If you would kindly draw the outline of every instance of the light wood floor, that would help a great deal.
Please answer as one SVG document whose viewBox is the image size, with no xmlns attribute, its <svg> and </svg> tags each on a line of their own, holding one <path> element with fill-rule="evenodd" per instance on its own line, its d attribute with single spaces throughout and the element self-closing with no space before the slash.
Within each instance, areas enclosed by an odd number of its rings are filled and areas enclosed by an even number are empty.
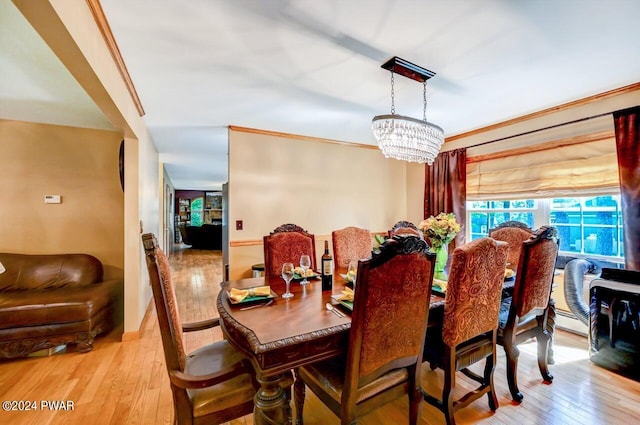
<svg viewBox="0 0 640 425">
<path fill-rule="evenodd" d="M 155 312 L 151 310 L 143 326 L 140 340 L 119 343 L 118 332 L 98 338 L 92 352 L 83 354 L 70 350 L 53 356 L 0 362 L 0 400 L 37 401 L 37 411 L 0 412 L 0 424 L 81 424 L 86 425 L 115 424 L 172 424 L 172 403 Z M 537 368 L 534 344 L 529 344 L 523 348 L 520 360 L 519 382 L 525 398 L 521 405 L 512 405 L 506 383 L 504 357 L 500 352 L 495 377 L 500 407 L 494 414 L 490 411 L 485 397 L 457 413 L 456 417 L 458 424 L 556 424 L 560 425 L 609 424 L 632 424 L 640 422 L 640 383 L 626 379 L 595 366 L 588 359 L 586 338 L 558 330 L 555 341 L 556 363 L 551 369 L 555 379 L 552 385 L 543 384 Z M 221 257 L 219 252 L 185 249 L 177 252 L 171 258 L 182 321 L 195 321 L 215 315 L 215 302 L 221 278 Z M 406 424 L 407 400 L 399 400 L 375 411 L 359 423 L 366 425 Z M 309 425 L 324 425 L 339 424 L 339 420 L 309 392 L 304 413 L 305 423 Z M 186 335 L 187 351 L 222 337 L 218 329 Z M 444 424 L 443 414 L 424 402 L 420 424 Z M 74 411 L 54 411 L 42 409 L 39 403 L 44 400 L 73 401 Z M 436 392 L 441 382 L 440 372 L 426 371 L 425 387 Z M 252 416 L 233 421 L 229 425 L 252 424 Z M 459 385 L 466 384 L 462 376 L 458 381 Z"/>
</svg>

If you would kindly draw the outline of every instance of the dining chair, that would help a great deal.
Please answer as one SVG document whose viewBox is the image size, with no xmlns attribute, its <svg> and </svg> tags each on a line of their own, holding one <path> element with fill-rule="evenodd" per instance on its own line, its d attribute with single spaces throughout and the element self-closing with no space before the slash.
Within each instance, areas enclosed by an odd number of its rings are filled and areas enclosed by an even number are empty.
<svg viewBox="0 0 640 425">
<path fill-rule="evenodd" d="M 530 238 L 534 231 L 529 226 L 522 222 L 516 221 L 508 221 L 498 225 L 494 228 L 489 230 L 488 236 L 494 239 L 507 242 L 509 245 L 509 256 L 507 262 L 507 267 L 515 271 L 518 267 L 518 263 L 520 256 L 520 252 L 523 242 Z"/>
<path fill-rule="evenodd" d="M 183 340 L 183 333 L 208 329 L 219 325 L 219 318 L 215 318 L 193 323 L 181 323 L 168 259 L 158 245 L 155 235 L 148 233 L 141 236 L 146 256 L 146 262 L 160 329 L 166 365 L 173 397 L 174 409 L 174 423 L 179 425 L 212 424 L 221 424 L 252 413 L 254 408 L 254 397 L 259 386 L 252 368 L 247 359 L 224 339 L 204 346 L 187 355 Z M 287 398 L 287 405 L 290 405 L 292 378 L 290 373 L 283 381 L 282 385 Z"/>
<path fill-rule="evenodd" d="M 416 225 L 408 221 L 402 221 L 398 221 L 388 232 L 390 238 L 396 235 L 412 235 L 417 236 L 424 239 L 423 233 L 418 229 Z"/>
<path fill-rule="evenodd" d="M 344 357 L 308 364 L 297 369 L 294 390 L 298 424 L 303 425 L 303 409 L 306 386 L 339 417 L 343 425 L 356 423 L 357 418 L 389 402 L 405 395 L 409 398 L 409 424 L 417 424 L 421 402 L 418 381 L 428 319 L 435 256 L 427 251 L 427 244 L 416 236 L 396 237 L 385 242 L 371 259 L 358 261 L 358 284 L 354 300 L 348 347 Z"/>
<path fill-rule="evenodd" d="M 423 373 L 423 396 L 425 401 L 436 407 L 444 413 L 447 424 L 455 424 L 454 413 L 487 393 L 491 411 L 498 409 L 498 401 L 495 391 L 493 378 L 496 362 L 496 343 L 501 294 L 508 251 L 507 243 L 486 237 L 477 239 L 456 248 L 453 253 L 445 299 L 442 328 L 436 327 L 429 328 L 425 345 L 424 361 L 429 363 L 432 370 L 438 367 L 444 371 L 444 382 L 441 399 L 429 394 L 426 390 L 427 373 Z M 481 385 L 455 401 L 453 395 L 456 384 L 456 374 L 458 370 Z M 467 368 L 485 358 L 483 376 L 471 371 Z"/>
<path fill-rule="evenodd" d="M 311 257 L 311 270 L 317 270 L 316 263 L 315 236 L 302 228 L 294 224 L 283 224 L 275 229 L 268 235 L 263 237 L 265 276 L 281 276 L 282 268 L 283 263 L 290 262 L 295 265 L 299 265 L 301 255 L 307 254 Z"/>
<path fill-rule="evenodd" d="M 503 346 L 506 354 L 507 364 L 507 379 L 511 395 L 514 401 L 519 403 L 524 398 L 517 385 L 517 372 L 519 353 L 517 346 L 523 342 L 535 337 L 537 342 L 538 366 L 544 381 L 550 383 L 553 378 L 548 369 L 548 355 L 551 336 L 547 329 L 548 308 L 551 298 L 552 286 L 559 245 L 556 227 L 542 226 L 527 240 L 522 243 L 514 287 L 512 296 L 502 300 L 497 343 Z"/>
<path fill-rule="evenodd" d="M 336 267 L 348 267 L 349 261 L 370 258 L 372 250 L 372 240 L 370 230 L 351 226 L 332 231 L 332 241 L 334 262 Z"/>
</svg>

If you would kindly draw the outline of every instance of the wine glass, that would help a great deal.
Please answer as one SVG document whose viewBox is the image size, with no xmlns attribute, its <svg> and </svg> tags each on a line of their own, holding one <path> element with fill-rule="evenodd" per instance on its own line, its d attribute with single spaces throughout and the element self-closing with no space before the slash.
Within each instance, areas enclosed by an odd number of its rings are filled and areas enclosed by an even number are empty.
<svg viewBox="0 0 640 425">
<path fill-rule="evenodd" d="M 347 274 L 352 283 L 355 289 L 358 266 L 358 262 L 357 260 L 353 260 L 349 262 Z"/>
<path fill-rule="evenodd" d="M 294 296 L 294 294 L 290 292 L 290 283 L 293 278 L 294 272 L 294 267 L 293 263 L 284 263 L 282 267 L 282 278 L 284 279 L 286 286 L 286 290 L 282 297 L 283 298 L 290 298 Z"/>
<path fill-rule="evenodd" d="M 306 273 L 309 268 L 311 267 L 311 263 L 310 256 L 308 255 L 302 255 L 300 258 L 300 267 L 303 269 L 304 273 L 303 280 L 299 283 L 302 285 L 307 285 L 309 282 L 306 277 Z"/>
</svg>

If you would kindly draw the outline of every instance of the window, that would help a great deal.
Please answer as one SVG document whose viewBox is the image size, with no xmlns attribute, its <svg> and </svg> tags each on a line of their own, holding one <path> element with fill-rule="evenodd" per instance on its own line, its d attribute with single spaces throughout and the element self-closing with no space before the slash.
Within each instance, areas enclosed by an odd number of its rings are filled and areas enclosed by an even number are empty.
<svg viewBox="0 0 640 425">
<path fill-rule="evenodd" d="M 571 253 L 600 255 L 610 257 L 623 257 L 623 240 L 622 217 L 620 205 L 620 198 L 617 194 L 610 196 L 585 197 L 577 198 L 555 198 L 550 200 L 550 223 L 558 228 L 559 235 L 561 243 L 560 250 Z"/>
<path fill-rule="evenodd" d="M 538 203 L 534 200 L 505 200 L 503 201 L 478 201 L 468 202 L 467 209 L 469 212 L 469 223 L 470 235 L 469 240 L 477 239 L 488 235 L 489 230 L 506 221 L 519 221 L 525 223 L 530 227 L 534 227 L 534 212 Z"/>
<path fill-rule="evenodd" d="M 202 226 L 203 222 L 203 197 L 199 197 L 191 200 L 191 226 Z"/>
<path fill-rule="evenodd" d="M 467 241 L 487 236 L 489 230 L 506 221 L 513 220 L 524 222 L 533 229 L 548 224 L 555 226 L 558 230 L 560 241 L 560 251 L 564 254 L 575 254 L 604 257 L 614 259 L 624 258 L 622 216 L 620 204 L 620 195 L 612 195 L 542 199 L 491 201 L 471 201 L 467 203 L 468 216 L 467 221 Z"/>
</svg>

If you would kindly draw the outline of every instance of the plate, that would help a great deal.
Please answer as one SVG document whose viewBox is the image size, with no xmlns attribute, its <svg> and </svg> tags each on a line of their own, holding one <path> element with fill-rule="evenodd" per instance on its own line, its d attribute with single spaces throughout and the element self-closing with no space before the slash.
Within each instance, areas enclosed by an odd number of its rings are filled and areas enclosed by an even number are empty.
<svg viewBox="0 0 640 425">
<path fill-rule="evenodd" d="M 446 296 L 446 291 L 442 291 L 439 286 L 432 286 L 432 294 L 444 297 Z"/>
<path fill-rule="evenodd" d="M 295 273 L 293 275 L 293 280 L 296 281 L 303 280 L 304 278 L 302 275 Z M 314 274 L 305 278 L 309 279 L 316 279 L 320 278 L 320 274 L 314 272 Z"/>
<path fill-rule="evenodd" d="M 353 302 L 341 300 L 340 299 L 342 296 L 342 294 L 335 294 L 330 297 L 341 305 L 348 309 L 349 311 L 353 311 Z"/>
<path fill-rule="evenodd" d="M 515 280 L 515 276 L 516 276 L 515 270 L 513 270 L 509 268 L 508 268 L 505 270 L 505 274 L 504 281 L 507 282 Z M 509 271 L 511 275 L 507 277 L 506 275 L 507 271 Z"/>
<path fill-rule="evenodd" d="M 232 299 L 229 294 L 229 292 L 227 289 L 227 294 L 230 305 L 240 305 L 244 306 L 258 303 L 267 301 L 274 298 L 279 297 L 272 289 L 269 296 L 249 296 L 238 302 Z M 246 289 L 251 289 L 250 287 Z"/>
<path fill-rule="evenodd" d="M 432 289 L 432 293 L 436 295 L 438 295 L 444 297 L 446 293 L 446 289 L 447 281 L 435 278 L 433 280 Z M 445 289 L 442 289 L 442 285 L 444 285 Z M 437 284 L 442 281 L 442 284 Z"/>
<path fill-rule="evenodd" d="M 340 274 L 340 275 L 345 281 L 346 282 L 349 284 L 353 285 L 353 281 L 349 279 L 348 280 L 347 274 Z"/>
</svg>

